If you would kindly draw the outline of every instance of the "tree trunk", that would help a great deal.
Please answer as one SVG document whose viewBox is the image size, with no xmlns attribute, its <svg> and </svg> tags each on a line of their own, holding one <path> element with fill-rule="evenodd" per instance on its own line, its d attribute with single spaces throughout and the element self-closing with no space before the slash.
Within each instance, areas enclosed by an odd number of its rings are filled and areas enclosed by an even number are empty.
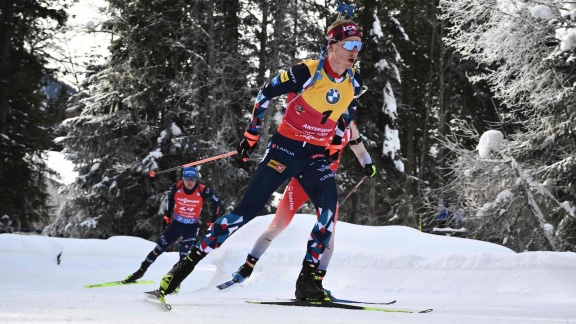
<svg viewBox="0 0 576 324">
<path fill-rule="evenodd" d="M 370 225 L 374 226 L 377 225 L 378 221 L 376 211 L 376 179 L 371 179 L 373 180 L 369 182 L 370 186 L 369 191 L 369 207 Z"/>
<path fill-rule="evenodd" d="M 0 64 L 0 135 L 4 135 L 8 136 L 7 131 L 7 122 L 8 100 L 7 96 L 8 92 L 9 77 L 10 55 L 12 47 L 12 33 L 14 14 L 14 0 L 4 0 L 4 5 L 2 9 L 3 14 L 0 23 L 0 43 L 2 47 L 2 61 Z M 4 159 L 0 157 L 0 179 L 2 179 L 4 164 Z M 3 142 L 6 139 L 2 139 Z"/>
<path fill-rule="evenodd" d="M 261 6 L 262 14 L 262 20 L 260 26 L 260 30 L 261 30 L 259 38 L 260 51 L 259 54 L 259 64 L 258 69 L 257 84 L 262 87 L 265 79 L 265 74 L 268 68 L 267 55 L 266 53 L 268 48 L 267 27 L 268 26 L 269 6 L 268 1 L 262 1 L 262 8 Z"/>
<path fill-rule="evenodd" d="M 439 54 L 437 67 L 438 69 L 438 105 L 440 110 L 439 114 L 440 118 L 438 128 L 439 132 L 439 136 L 443 137 L 448 133 L 449 125 L 448 126 L 450 113 L 447 108 L 445 88 L 446 84 L 445 80 L 446 74 L 446 64 L 445 59 L 446 53 L 446 49 L 442 41 L 444 27 L 444 23 L 440 21 L 440 25 L 437 29 L 439 34 L 438 37 L 438 48 Z M 438 156 L 438 175 L 441 180 L 444 179 L 445 172 L 445 165 L 447 150 L 444 148 L 440 148 Z"/>
<path fill-rule="evenodd" d="M 214 13 L 214 1 L 207 1 L 207 10 L 206 14 L 207 20 L 207 25 L 206 29 L 208 35 L 207 43 L 207 47 L 206 58 L 208 65 L 207 69 L 208 75 L 206 76 L 207 84 L 210 84 L 211 75 L 215 69 L 216 61 L 216 53 L 214 41 L 213 37 L 214 33 L 214 21 L 213 17 Z M 206 96 L 205 107 L 212 107 L 213 95 L 213 86 L 208 86 L 206 90 Z"/>
<path fill-rule="evenodd" d="M 433 94 L 433 88 L 432 84 L 433 80 L 434 70 L 433 64 L 430 64 L 429 74 L 427 82 L 427 97 L 425 110 L 424 117 L 422 137 L 422 143 L 420 149 L 420 153 L 419 178 L 424 179 L 425 175 L 427 157 L 428 147 L 428 138 L 429 136 L 428 131 L 431 115 L 432 102 Z M 432 28 L 432 35 L 430 45 L 430 59 L 432 60 L 434 53 L 435 32 Z"/>
</svg>

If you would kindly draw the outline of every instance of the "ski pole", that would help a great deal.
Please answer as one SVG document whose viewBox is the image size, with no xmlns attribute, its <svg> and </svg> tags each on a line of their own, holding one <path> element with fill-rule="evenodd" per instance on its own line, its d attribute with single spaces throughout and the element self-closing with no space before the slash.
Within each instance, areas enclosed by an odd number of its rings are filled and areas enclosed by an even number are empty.
<svg viewBox="0 0 576 324">
<path fill-rule="evenodd" d="M 164 170 L 158 172 L 152 171 L 149 172 L 150 177 L 154 177 L 158 174 L 160 174 L 168 172 L 182 168 L 190 166 L 198 165 L 207 162 L 215 160 L 237 154 L 237 151 L 233 151 L 226 153 L 215 156 L 197 161 L 186 164 L 168 169 Z"/>
<path fill-rule="evenodd" d="M 359 186 L 368 176 L 366 175 L 362 177 L 358 182 L 350 191 L 345 197 L 339 204 L 340 207 L 349 197 L 350 197 L 352 193 L 356 191 L 356 190 Z"/>
</svg>

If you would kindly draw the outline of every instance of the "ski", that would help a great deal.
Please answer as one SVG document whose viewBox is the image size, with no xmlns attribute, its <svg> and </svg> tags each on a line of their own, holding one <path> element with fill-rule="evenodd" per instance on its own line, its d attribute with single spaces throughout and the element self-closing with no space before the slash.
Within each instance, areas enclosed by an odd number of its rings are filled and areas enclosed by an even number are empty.
<svg viewBox="0 0 576 324">
<path fill-rule="evenodd" d="M 330 308 L 335 308 L 357 310 L 376 311 L 385 312 L 408 313 L 428 313 L 433 311 L 433 309 L 417 310 L 392 309 L 375 307 L 363 306 L 352 305 L 343 303 L 322 301 L 246 301 L 247 303 L 254 304 L 285 306 L 317 307 Z"/>
<path fill-rule="evenodd" d="M 342 303 L 346 303 L 373 305 L 391 305 L 397 302 L 395 300 L 388 302 L 371 302 L 361 301 L 342 299 L 337 298 L 331 295 L 329 295 L 329 299 L 330 298 L 332 302 Z M 238 282 L 233 280 L 231 280 L 227 281 L 217 286 L 218 289 L 222 290 L 236 284 Z M 290 301 L 296 301 L 296 299 L 290 299 Z"/>
<path fill-rule="evenodd" d="M 218 289 L 222 290 L 227 288 L 237 283 L 241 283 L 246 279 L 240 275 L 240 274 L 236 272 L 232 274 L 232 279 L 221 284 L 217 286 L 218 288 Z"/>
<path fill-rule="evenodd" d="M 388 302 L 374 302 L 358 301 L 354 300 L 340 299 L 332 296 L 332 297 L 329 298 L 334 302 L 341 303 L 363 304 L 372 305 L 391 305 L 396 303 L 396 300 L 395 300 Z"/>
<path fill-rule="evenodd" d="M 172 306 L 166 302 L 164 297 L 160 295 L 160 291 L 158 290 L 152 290 L 154 291 L 149 291 L 145 292 L 146 296 L 151 299 L 157 300 L 158 301 L 163 305 L 166 310 L 170 311 L 172 308 Z"/>
<path fill-rule="evenodd" d="M 237 282 L 233 280 L 229 280 L 217 286 L 218 289 L 221 290 L 225 289 L 237 283 Z"/>
<path fill-rule="evenodd" d="M 398 301 L 394 300 L 389 302 L 370 302 L 353 300 L 341 299 L 335 297 L 330 295 L 329 298 L 330 298 L 332 302 L 340 303 L 353 304 L 357 304 L 376 305 L 391 305 L 396 303 Z M 290 301 L 298 301 L 295 299 L 290 299 Z"/>
<path fill-rule="evenodd" d="M 117 281 L 94 284 L 86 285 L 82 286 L 85 288 L 98 288 L 103 287 L 120 286 L 124 285 L 145 284 L 152 284 L 155 282 L 153 281 L 147 280 L 149 281 L 143 280 L 142 281 L 130 282 L 124 283 L 126 282 L 121 281 Z"/>
</svg>

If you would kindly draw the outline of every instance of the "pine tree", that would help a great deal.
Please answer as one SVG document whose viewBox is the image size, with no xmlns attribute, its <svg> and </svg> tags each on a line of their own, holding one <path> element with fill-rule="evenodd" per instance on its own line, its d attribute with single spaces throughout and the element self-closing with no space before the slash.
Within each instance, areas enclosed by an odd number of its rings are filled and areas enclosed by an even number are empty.
<svg viewBox="0 0 576 324">
<path fill-rule="evenodd" d="M 389 163 L 386 181 L 390 186 L 387 190 L 397 198 L 385 196 L 392 206 L 386 209 L 386 213 L 393 217 L 393 223 L 417 227 L 430 189 L 441 187 L 449 179 L 444 162 L 450 153 L 439 146 L 439 137 L 458 130 L 451 120 L 457 117 L 471 120 L 481 129 L 486 126 L 486 122 L 495 120 L 493 107 L 488 91 L 481 85 L 472 85 L 467 79 L 467 74 L 474 73 L 475 65 L 460 59 L 459 55 L 442 43 L 442 38 L 448 26 L 445 22 L 437 19 L 438 11 L 437 7 L 438 1 L 413 0 L 409 1 L 392 1 L 378 2 L 380 6 L 378 12 L 386 12 L 388 17 L 379 19 L 387 26 L 382 29 L 384 36 L 394 41 L 388 52 L 390 58 L 398 57 L 395 67 L 398 81 L 391 80 L 397 108 L 397 125 L 391 128 L 398 131 L 403 168 L 403 174 L 394 174 L 400 172 Z M 375 134 L 386 134 L 384 129 Z M 373 77 L 379 78 L 379 73 Z"/>
<path fill-rule="evenodd" d="M 399 69 L 402 63 L 399 54 L 396 50 L 396 43 L 401 42 L 402 35 L 392 33 L 395 21 L 391 15 L 390 4 L 376 1 L 357 1 L 353 18 L 359 25 L 363 34 L 363 47 L 359 55 L 358 67 L 367 90 L 359 99 L 356 122 L 363 137 L 363 143 L 368 150 L 378 171 L 377 177 L 366 179 L 357 191 L 341 209 L 341 219 L 354 223 L 373 225 L 388 224 L 388 214 L 398 202 L 403 193 L 398 181 L 402 176 L 403 167 L 400 150 L 395 140 L 398 133 L 396 102 L 397 89 L 401 81 Z M 339 174 L 340 183 L 346 188 L 351 188 L 363 177 L 364 170 L 358 163 L 354 154 L 345 154 Z"/>
<path fill-rule="evenodd" d="M 471 191 L 463 199 L 470 199 L 468 213 L 472 215 L 479 213 L 478 206 L 484 206 L 481 211 L 484 217 L 474 220 L 477 237 L 484 239 L 496 232 L 496 237 L 517 251 L 550 249 L 551 250 L 574 249 L 574 220 L 576 200 L 573 181 L 576 168 L 574 156 L 576 142 L 573 132 L 575 98 L 574 94 L 575 46 L 571 39 L 574 29 L 574 16 L 569 13 L 576 9 L 573 4 L 555 3 L 544 5 L 534 2 L 490 1 L 486 2 L 442 0 L 441 4 L 445 19 L 451 23 L 450 33 L 445 41 L 464 57 L 491 68 L 482 74 L 474 76 L 473 80 L 486 82 L 507 108 L 500 115 L 502 122 L 498 127 L 504 130 L 507 140 L 503 149 L 505 161 L 512 161 L 510 181 L 495 181 L 496 187 L 482 194 L 476 192 L 482 188 L 471 182 Z M 508 201 L 515 203 L 514 208 L 502 207 L 499 194 L 507 189 L 511 191 Z M 482 220 L 498 218 L 498 222 L 486 223 Z M 510 190 L 511 185 L 522 190 Z M 461 157 L 455 156 L 454 164 Z M 459 177 L 460 183 L 467 178 Z M 481 170 L 486 174 L 491 170 Z"/>
<path fill-rule="evenodd" d="M 102 27 L 114 36 L 109 64 L 94 70 L 86 91 L 89 95 L 78 100 L 80 116 L 64 121 L 69 133 L 63 144 L 77 166 L 80 176 L 74 185 L 75 197 L 69 201 L 56 223 L 51 226 L 49 233 L 81 237 L 106 237 L 123 234 L 150 237 L 156 235 L 165 208 L 168 188 L 179 176 L 178 171 L 152 179 L 147 175 L 152 170 L 162 170 L 233 150 L 237 138 L 235 126 L 240 108 L 247 102 L 245 75 L 247 67 L 241 43 L 237 40 L 239 8 L 224 1 L 211 2 L 199 1 L 160 0 L 144 2 L 109 1 L 113 18 Z M 199 167 L 200 174 L 199 181 L 210 186 L 223 198 L 237 195 L 238 188 L 234 184 L 246 178 L 246 174 L 230 166 L 230 160 L 222 160 Z M 221 168 L 234 171 L 223 174 Z"/>
<path fill-rule="evenodd" d="M 46 98 L 42 90 L 44 79 L 53 72 L 46 68 L 51 37 L 65 23 L 67 16 L 63 10 L 51 9 L 56 1 L 24 1 L 4 0 L 0 9 L 0 105 L 0 214 L 8 214 L 19 223 L 21 227 L 31 227 L 33 222 L 46 220 L 50 211 L 46 189 L 45 178 L 50 172 L 43 160 L 42 152 L 50 147 L 49 120 L 44 104 Z"/>
</svg>

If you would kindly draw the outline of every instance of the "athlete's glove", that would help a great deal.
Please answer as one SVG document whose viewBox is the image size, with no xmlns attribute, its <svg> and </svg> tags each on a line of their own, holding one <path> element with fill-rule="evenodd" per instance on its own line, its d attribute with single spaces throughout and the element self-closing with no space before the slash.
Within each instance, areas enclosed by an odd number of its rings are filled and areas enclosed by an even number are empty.
<svg viewBox="0 0 576 324">
<path fill-rule="evenodd" d="M 376 175 L 376 167 L 371 163 L 369 163 L 364 165 L 365 172 L 364 173 L 366 176 L 373 177 Z"/>
<path fill-rule="evenodd" d="M 337 160 L 338 160 L 341 150 L 342 152 L 343 146 L 341 143 L 341 137 L 335 137 L 332 142 L 332 143 L 327 146 L 325 152 L 326 158 L 329 164 L 330 163 L 331 163 Z"/>
<path fill-rule="evenodd" d="M 259 139 L 259 135 L 255 133 L 248 130 L 244 133 L 244 138 L 238 143 L 237 148 L 237 152 L 240 156 L 241 157 L 243 162 L 247 161 L 250 154 L 254 151 L 256 143 L 257 143 Z"/>
<path fill-rule="evenodd" d="M 170 216 L 169 218 L 166 214 L 163 218 L 163 221 L 165 226 L 169 225 L 171 221 Z"/>
</svg>

